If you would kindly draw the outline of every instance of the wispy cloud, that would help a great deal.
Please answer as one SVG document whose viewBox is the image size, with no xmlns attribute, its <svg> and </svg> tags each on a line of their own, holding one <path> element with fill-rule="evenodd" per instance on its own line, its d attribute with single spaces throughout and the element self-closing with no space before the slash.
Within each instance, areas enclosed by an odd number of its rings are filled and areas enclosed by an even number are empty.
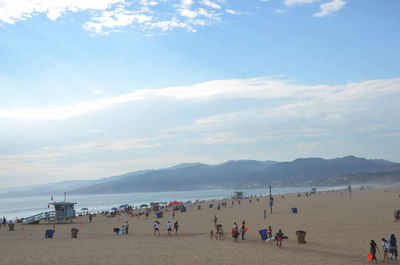
<svg viewBox="0 0 400 265">
<path fill-rule="evenodd" d="M 14 24 L 20 21 L 29 19 L 36 15 L 45 14 L 50 20 L 55 21 L 70 13 L 81 13 L 88 18 L 84 24 L 83 28 L 95 34 L 106 34 L 116 31 L 120 31 L 131 26 L 148 33 L 157 29 L 162 31 L 171 30 L 177 28 L 183 28 L 195 32 L 195 27 L 209 25 L 214 22 L 219 21 L 222 14 L 214 11 L 222 8 L 221 3 L 209 0 L 196 1 L 190 0 L 171 0 L 167 1 L 145 0 L 88 0 L 84 1 L 48 0 L 4 0 L 0 2 L 0 24 Z M 202 16 L 202 20 L 193 20 L 194 18 Z"/>
<path fill-rule="evenodd" d="M 299 143 L 295 146 L 299 149 L 308 149 L 317 147 L 317 146 L 321 144 L 319 142 L 315 142 L 309 143 L 301 142 Z"/>
<path fill-rule="evenodd" d="M 64 106 L 56 105 L 52 105 L 36 108 L 16 108 L 0 109 L 0 118 L 25 119 L 66 119 L 119 105 L 142 100 L 157 98 L 162 98 L 172 100 L 194 100 L 199 101 L 221 99 L 258 99 L 291 98 L 304 99 L 301 103 L 279 107 L 289 111 L 293 108 L 300 108 L 310 99 L 318 100 L 320 102 L 334 102 L 343 101 L 347 102 L 362 97 L 372 98 L 380 95 L 396 93 L 400 93 L 400 78 L 381 80 L 372 80 L 361 82 L 335 86 L 321 85 L 303 85 L 284 80 L 264 78 L 254 78 L 250 79 L 242 79 L 218 80 L 195 84 L 190 86 L 172 87 L 157 89 L 142 89 L 131 93 L 113 97 L 107 97 L 87 102 L 82 102 Z M 291 113 L 298 113 L 298 110 Z"/>
<path fill-rule="evenodd" d="M 345 1 L 341 0 L 333 0 L 333 1 L 326 3 L 320 5 L 320 12 L 315 13 L 313 16 L 318 17 L 323 17 L 331 14 L 338 11 L 344 7 L 346 3 Z"/>
<path fill-rule="evenodd" d="M 306 4 L 312 3 L 320 1 L 321 0 L 285 0 L 284 3 L 287 6 L 297 5 Z"/>
</svg>

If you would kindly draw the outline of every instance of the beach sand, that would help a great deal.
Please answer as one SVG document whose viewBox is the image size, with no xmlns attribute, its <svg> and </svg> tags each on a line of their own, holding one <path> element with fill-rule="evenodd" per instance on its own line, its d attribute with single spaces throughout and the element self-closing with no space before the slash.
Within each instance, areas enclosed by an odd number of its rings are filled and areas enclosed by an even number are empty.
<svg viewBox="0 0 400 265">
<path fill-rule="evenodd" d="M 160 237 L 153 235 L 153 222 L 156 218 L 152 214 L 149 219 L 130 217 L 124 214 L 117 218 L 106 218 L 100 214 L 94 217 L 91 224 L 87 216 L 77 218 L 73 224 L 56 224 L 54 239 L 44 239 L 45 229 L 52 229 L 52 224 L 25 225 L 23 232 L 21 225 L 17 224 L 14 232 L 9 232 L 7 227 L 0 227 L 0 264 L 169 264 L 173 265 L 186 264 L 318 264 L 368 264 L 366 258 L 369 252 L 369 243 L 372 238 L 380 245 L 380 239 L 394 233 L 399 239 L 400 223 L 393 223 L 393 211 L 400 208 L 399 187 L 353 190 L 351 198 L 348 192 L 323 192 L 307 197 L 302 194 L 300 198 L 295 194 L 274 196 L 275 200 L 272 216 L 268 207 L 269 197 L 260 197 L 260 201 L 245 199 L 231 207 L 231 201 L 227 201 L 227 207 L 217 210 L 215 200 L 213 209 L 208 208 L 209 202 L 201 203 L 202 209 L 198 211 L 196 205 L 189 207 L 187 212 L 183 213 L 177 211 L 175 219 L 179 221 L 179 235 L 167 236 L 166 223 L 169 219 L 173 224 L 172 212 L 167 213 L 160 221 Z M 268 226 L 272 226 L 274 235 L 279 228 L 290 238 L 283 241 L 283 248 L 277 248 L 275 244 L 269 244 L 261 241 L 258 231 Z M 233 222 L 240 224 L 244 219 L 249 228 L 245 240 L 234 243 L 230 235 Z M 226 237 L 224 241 L 210 240 L 210 230 L 215 230 L 213 223 L 214 214 L 218 216 L 218 223 L 223 224 Z M 127 219 L 130 224 L 130 235 L 112 235 L 112 229 L 123 225 Z M 296 230 L 307 231 L 305 244 L 298 244 L 296 238 Z M 77 239 L 71 239 L 71 227 L 80 229 Z M 268 208 L 268 216 L 264 223 L 263 210 Z M 298 214 L 292 214 L 291 207 L 298 207 Z M 378 256 L 378 262 L 382 262 L 382 251 Z"/>
</svg>

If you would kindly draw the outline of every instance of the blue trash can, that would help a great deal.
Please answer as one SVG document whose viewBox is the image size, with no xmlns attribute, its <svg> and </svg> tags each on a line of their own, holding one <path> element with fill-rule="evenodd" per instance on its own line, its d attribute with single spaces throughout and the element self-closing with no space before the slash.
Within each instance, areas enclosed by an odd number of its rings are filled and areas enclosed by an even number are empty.
<svg viewBox="0 0 400 265">
<path fill-rule="evenodd" d="M 157 212 L 156 215 L 157 218 L 162 218 L 163 216 L 162 212 Z"/>
<path fill-rule="evenodd" d="M 298 211 L 297 208 L 291 208 L 292 212 L 292 213 L 297 214 Z"/>
<path fill-rule="evenodd" d="M 249 203 L 252 203 L 252 200 L 250 198 Z"/>
<path fill-rule="evenodd" d="M 209 204 L 209 208 L 213 208 L 213 204 Z"/>
<path fill-rule="evenodd" d="M 47 229 L 45 234 L 45 238 L 53 238 L 53 237 L 55 230 Z"/>
<path fill-rule="evenodd" d="M 264 230 L 259 230 L 259 234 L 260 234 L 262 240 L 266 240 L 268 238 L 267 233 L 267 229 L 262 229 Z"/>
</svg>

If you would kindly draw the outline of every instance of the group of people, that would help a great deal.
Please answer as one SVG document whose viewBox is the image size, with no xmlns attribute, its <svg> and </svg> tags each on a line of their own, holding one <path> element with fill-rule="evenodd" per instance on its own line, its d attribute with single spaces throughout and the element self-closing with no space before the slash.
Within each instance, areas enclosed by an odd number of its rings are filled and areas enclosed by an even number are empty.
<svg viewBox="0 0 400 265">
<path fill-rule="evenodd" d="M 381 248 L 383 252 L 383 262 L 389 262 L 389 260 L 393 261 L 393 260 L 397 261 L 398 252 L 397 241 L 397 240 L 394 234 L 391 234 L 387 241 L 385 238 L 382 238 L 382 243 L 380 249 L 374 240 L 371 240 L 370 245 L 370 255 L 369 253 L 368 258 L 373 264 L 374 260 L 377 264 L 376 252 L 380 252 Z"/>
<path fill-rule="evenodd" d="M 0 220 L 0 226 L 3 224 L 5 227 L 7 223 L 7 221 L 6 217 L 2 216 L 4 217 Z"/>
<path fill-rule="evenodd" d="M 234 240 L 234 242 L 238 242 L 239 235 L 241 235 L 242 240 L 245 240 L 245 234 L 247 231 L 248 227 L 246 225 L 244 219 L 242 223 L 240 226 L 240 229 L 239 227 L 236 222 L 235 222 L 231 231 L 232 236 Z"/>
<path fill-rule="evenodd" d="M 156 237 L 157 233 L 159 237 L 160 235 L 160 222 L 156 220 L 153 225 L 154 230 L 154 234 Z M 168 236 L 170 236 L 172 232 L 172 227 L 170 222 L 169 220 L 166 224 L 166 228 L 168 233 Z M 175 236 L 176 235 L 177 235 L 179 227 L 178 221 L 177 219 L 174 223 Z"/>
<path fill-rule="evenodd" d="M 122 228 L 115 228 L 113 229 L 113 233 L 116 235 L 125 235 L 129 234 L 129 228 L 130 226 L 128 221 L 126 221 L 125 225 L 122 225 Z"/>
</svg>

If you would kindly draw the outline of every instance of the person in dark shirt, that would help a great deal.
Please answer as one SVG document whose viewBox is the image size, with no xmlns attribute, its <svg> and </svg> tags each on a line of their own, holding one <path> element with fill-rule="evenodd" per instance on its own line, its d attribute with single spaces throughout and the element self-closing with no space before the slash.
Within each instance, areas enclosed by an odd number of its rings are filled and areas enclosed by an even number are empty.
<svg viewBox="0 0 400 265">
<path fill-rule="evenodd" d="M 377 262 L 376 253 L 377 249 L 379 253 L 379 247 L 378 249 L 377 245 L 374 240 L 371 240 L 370 245 L 370 251 L 372 255 L 372 259 L 371 262 L 373 263 L 375 259 L 376 264 L 377 263 L 379 262 Z"/>
</svg>

